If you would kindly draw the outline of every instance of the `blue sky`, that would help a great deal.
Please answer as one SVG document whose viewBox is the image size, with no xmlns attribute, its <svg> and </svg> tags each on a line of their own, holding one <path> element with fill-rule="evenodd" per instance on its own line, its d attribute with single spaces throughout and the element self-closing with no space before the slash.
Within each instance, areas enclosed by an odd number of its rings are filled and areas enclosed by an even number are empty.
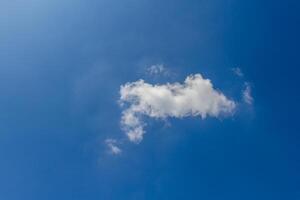
<svg viewBox="0 0 300 200">
<path fill-rule="evenodd" d="M 101 0 L 81 1 L 1 0 L 0 5 L 0 160 L 0 200 L 38 199 L 79 200 L 110 199 L 114 200 L 187 199 L 223 200 L 258 199 L 300 199 L 300 175 L 299 96 L 299 33 L 299 4 L 295 1 L 265 1 L 209 0 L 193 1 Z M 147 123 L 143 140 L 137 144 L 129 140 L 121 124 L 122 112 L 127 109 L 120 106 L 120 86 L 141 79 L 150 84 L 182 83 L 189 74 L 200 74 L 206 79 L 210 79 L 215 89 L 237 104 L 233 112 L 203 119 L 199 116 L 171 117 L 163 120 L 143 115 L 143 122 Z M 246 82 L 251 89 L 252 104 L 247 103 L 242 99 Z M 149 66 L 162 65 L 169 73 L 149 74 Z M 105 142 L 109 137 L 122 151 L 113 155 Z M 245 76 L 237 76 L 231 69 L 239 67 Z"/>
</svg>

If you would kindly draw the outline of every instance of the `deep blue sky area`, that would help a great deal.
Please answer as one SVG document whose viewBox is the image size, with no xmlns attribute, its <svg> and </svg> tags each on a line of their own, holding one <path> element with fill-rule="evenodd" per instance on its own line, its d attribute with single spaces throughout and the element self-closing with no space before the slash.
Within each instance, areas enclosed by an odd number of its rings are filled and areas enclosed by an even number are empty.
<svg viewBox="0 0 300 200">
<path fill-rule="evenodd" d="M 121 0 L 75 0 L 71 1 L 53 0 L 0 0 L 0 200 L 168 200 L 172 199 L 231 200 L 278 200 L 300 200 L 300 129 L 299 125 L 300 101 L 299 86 L 300 58 L 299 54 L 300 38 L 300 2 L 291 0 L 283 1 L 253 0 L 249 1 L 233 0 Z M 179 119 L 173 118 L 167 122 L 149 119 L 144 140 L 139 144 L 129 143 L 120 127 L 121 108 L 118 103 L 120 85 L 141 79 L 151 83 L 182 82 L 188 74 L 200 73 L 211 80 L 214 87 L 239 104 L 233 115 L 219 118 L 209 118 L 191 117 Z M 147 66 L 162 64 L 172 72 L 169 76 L 151 77 L 146 72 Z M 120 138 L 122 151 L 119 155 L 110 155 L 104 142 L 106 138 Z M 241 95 L 245 80 L 252 86 L 253 105 L 244 104 Z M 244 77 L 235 76 L 231 69 L 237 67 L 242 70 Z"/>
</svg>

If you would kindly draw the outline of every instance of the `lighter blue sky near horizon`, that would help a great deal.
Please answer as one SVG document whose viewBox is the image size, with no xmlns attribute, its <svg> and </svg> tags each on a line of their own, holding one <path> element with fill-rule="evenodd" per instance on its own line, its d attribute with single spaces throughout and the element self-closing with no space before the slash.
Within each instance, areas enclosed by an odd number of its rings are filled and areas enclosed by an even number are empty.
<svg viewBox="0 0 300 200">
<path fill-rule="evenodd" d="M 0 6 L 0 200 L 54 200 L 102 200 L 202 199 L 207 200 L 300 199 L 300 177 L 299 88 L 299 4 L 295 1 L 283 1 L 192 0 L 188 1 L 128 0 L 121 1 L 109 0 L 88 1 L 2 0 Z M 146 124 L 144 139 L 138 144 L 130 142 L 121 126 L 120 121 L 124 108 L 120 106 L 120 86 L 141 79 L 150 84 L 182 83 L 188 75 L 198 73 L 210 80 L 215 88 L 237 104 L 233 113 L 203 119 L 196 117 L 157 119 L 149 117 L 142 118 Z M 105 141 L 108 137 L 117 140 L 116 144 L 122 151 L 113 155 Z M 153 65 L 163 65 L 168 73 L 150 74 L 148 68 Z M 243 98 L 246 82 L 251 89 L 252 104 L 245 102 Z M 245 76 L 239 76 L 231 69 L 239 67 Z"/>
</svg>

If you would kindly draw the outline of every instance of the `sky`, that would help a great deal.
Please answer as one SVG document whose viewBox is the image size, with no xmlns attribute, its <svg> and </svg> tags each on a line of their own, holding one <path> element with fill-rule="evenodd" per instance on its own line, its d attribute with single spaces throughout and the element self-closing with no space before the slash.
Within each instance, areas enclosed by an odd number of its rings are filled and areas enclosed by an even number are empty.
<svg viewBox="0 0 300 200">
<path fill-rule="evenodd" d="M 88 1 L 2 0 L 0 6 L 0 199 L 7 200 L 100 200 L 202 199 L 207 200 L 300 199 L 300 167 L 299 88 L 299 40 L 300 3 L 296 1 L 258 0 L 247 1 L 229 0 L 175 0 L 171 1 L 147 0 L 92 0 Z"/>
</svg>

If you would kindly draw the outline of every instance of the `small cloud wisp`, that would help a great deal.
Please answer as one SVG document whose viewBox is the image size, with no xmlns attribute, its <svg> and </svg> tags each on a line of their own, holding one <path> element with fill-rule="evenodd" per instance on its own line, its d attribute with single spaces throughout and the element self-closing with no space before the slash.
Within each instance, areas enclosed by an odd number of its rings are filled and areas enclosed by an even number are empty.
<svg viewBox="0 0 300 200">
<path fill-rule="evenodd" d="M 233 68 L 231 69 L 233 73 L 239 77 L 244 77 L 244 75 L 242 71 L 239 67 L 235 67 L 237 68 Z"/>
<path fill-rule="evenodd" d="M 252 90 L 250 84 L 246 82 L 245 84 L 245 88 L 242 92 L 242 94 L 244 102 L 248 104 L 248 105 L 252 105 L 254 100 L 251 93 Z"/>
<path fill-rule="evenodd" d="M 122 150 L 117 146 L 118 141 L 117 143 L 117 140 L 113 139 L 106 139 L 105 142 L 106 146 L 107 145 L 109 152 L 110 153 L 116 155 L 120 154 L 121 152 L 122 154 Z"/>
<path fill-rule="evenodd" d="M 146 71 L 147 73 L 148 74 L 152 76 L 160 76 L 158 75 L 168 76 L 170 72 L 169 71 L 163 64 L 154 64 L 156 65 L 152 65 L 148 67 Z"/>
</svg>

